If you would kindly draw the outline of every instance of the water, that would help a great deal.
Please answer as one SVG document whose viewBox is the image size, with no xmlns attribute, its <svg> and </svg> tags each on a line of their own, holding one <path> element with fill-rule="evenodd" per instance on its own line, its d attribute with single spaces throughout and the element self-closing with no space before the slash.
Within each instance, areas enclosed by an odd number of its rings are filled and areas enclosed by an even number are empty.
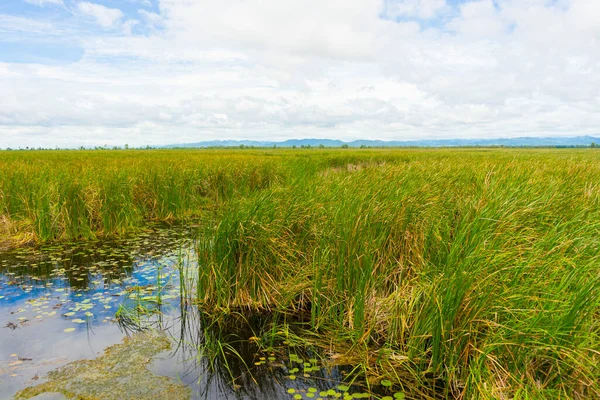
<svg viewBox="0 0 600 400">
<path fill-rule="evenodd" d="M 37 248 L 24 248 L 0 253 L 0 398 L 11 398 L 18 390 L 46 382 L 46 374 L 73 361 L 101 357 L 105 349 L 122 342 L 123 338 L 148 330 L 164 332 L 171 342 L 171 349 L 156 354 L 148 367 L 152 374 L 146 380 L 169 377 L 195 399 L 271 399 L 292 398 L 297 395 L 307 398 L 336 393 L 340 396 L 346 391 L 338 388 L 343 379 L 344 368 L 326 368 L 318 354 L 306 352 L 296 356 L 297 350 L 278 347 L 261 352 L 254 337 L 267 322 L 262 316 L 242 317 L 218 327 L 192 304 L 195 271 L 198 267 L 193 250 L 192 231 L 180 228 L 172 229 L 162 227 L 134 238 L 82 245 L 75 243 Z M 349 391 L 360 391 L 358 387 Z"/>
<path fill-rule="evenodd" d="M 177 261 L 179 251 L 189 249 L 189 242 L 180 231 L 160 230 L 128 240 L 83 246 L 75 244 L 43 247 L 38 249 L 24 248 L 1 254 L 0 263 L 0 397 L 4 398 L 22 388 L 37 382 L 49 371 L 72 360 L 97 357 L 106 347 L 120 342 L 124 336 L 131 332 L 131 328 L 116 321 L 119 310 L 127 309 L 136 297 L 149 298 L 157 293 L 159 283 L 163 308 L 179 297 Z"/>
</svg>

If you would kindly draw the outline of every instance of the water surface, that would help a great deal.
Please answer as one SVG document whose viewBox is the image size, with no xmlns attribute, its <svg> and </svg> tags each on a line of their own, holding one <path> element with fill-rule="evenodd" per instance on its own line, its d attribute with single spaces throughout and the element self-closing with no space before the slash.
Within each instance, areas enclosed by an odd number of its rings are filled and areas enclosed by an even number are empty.
<svg viewBox="0 0 600 400">
<path fill-rule="evenodd" d="M 148 366 L 154 374 L 168 377 L 190 388 L 192 398 L 217 399 L 221 398 L 260 399 L 339 397 L 348 392 L 361 392 L 363 388 L 341 385 L 346 370 L 342 368 L 327 368 L 324 361 L 318 354 L 294 349 L 267 349 L 256 346 L 258 332 L 269 322 L 260 316 L 243 317 L 226 328 L 216 327 L 193 303 L 194 279 L 198 266 L 195 256 L 191 229 L 162 227 L 129 239 L 80 244 L 72 243 L 34 248 L 28 247 L 0 253 L 0 398 L 9 398 L 24 388 L 45 382 L 47 373 L 76 360 L 97 358 L 109 347 L 121 342 L 124 337 L 148 330 L 163 332 L 171 340 L 171 349 L 158 354 Z"/>
</svg>

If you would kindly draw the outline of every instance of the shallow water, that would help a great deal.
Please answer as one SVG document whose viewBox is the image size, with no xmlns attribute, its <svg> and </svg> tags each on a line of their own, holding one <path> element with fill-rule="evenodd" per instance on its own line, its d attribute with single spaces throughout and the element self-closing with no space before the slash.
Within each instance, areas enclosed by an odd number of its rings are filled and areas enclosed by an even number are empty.
<svg viewBox="0 0 600 400">
<path fill-rule="evenodd" d="M 18 390 L 45 382 L 47 373 L 76 360 L 97 358 L 106 348 L 121 342 L 124 337 L 149 328 L 164 332 L 171 339 L 171 349 L 158 354 L 148 367 L 156 375 L 166 376 L 189 387 L 193 398 L 220 399 L 278 399 L 299 396 L 310 398 L 325 394 L 341 396 L 347 389 L 338 390 L 345 370 L 338 368 L 326 368 L 316 355 L 307 353 L 295 358 L 293 351 L 260 353 L 251 338 L 262 323 L 260 317 L 217 332 L 208 325 L 201 312 L 187 301 L 198 265 L 195 260 L 190 230 L 161 228 L 127 240 L 82 244 L 75 243 L 37 248 L 23 248 L 0 254 L 0 398 L 11 398 Z"/>
<path fill-rule="evenodd" d="M 128 327 L 115 321 L 119 307 L 126 307 L 133 297 L 148 297 L 157 293 L 156 286 L 160 281 L 161 299 L 165 304 L 179 298 L 177 263 L 177 253 L 190 244 L 181 231 L 159 230 L 129 240 L 81 245 L 75 244 L 18 249 L 0 254 L 0 398 L 12 395 L 21 388 L 39 382 L 47 372 L 72 360 L 97 357 L 106 347 L 120 342 L 128 332 Z"/>
</svg>

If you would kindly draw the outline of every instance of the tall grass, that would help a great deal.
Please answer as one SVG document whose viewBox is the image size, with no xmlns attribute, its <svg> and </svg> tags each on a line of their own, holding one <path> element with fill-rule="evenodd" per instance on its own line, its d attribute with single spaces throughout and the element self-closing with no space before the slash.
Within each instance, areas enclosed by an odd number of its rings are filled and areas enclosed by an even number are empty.
<svg viewBox="0 0 600 400">
<path fill-rule="evenodd" d="M 263 157 L 258 153 L 243 155 L 232 152 L 164 151 L 109 151 L 1 152 L 0 157 L 0 212 L 6 225 L 10 223 L 14 235 L 33 241 L 44 241 L 60 239 L 94 238 L 99 236 L 120 235 L 144 226 L 149 222 L 198 217 L 207 209 L 216 207 L 233 196 L 241 196 L 267 187 L 284 178 L 284 172 L 273 158 Z"/>
<path fill-rule="evenodd" d="M 396 160 L 341 164 L 336 161 L 316 172 L 298 175 L 292 184 L 276 185 L 228 203 L 206 230 L 198 249 L 201 262 L 198 296 L 205 306 L 215 310 L 250 309 L 304 316 L 314 330 L 341 343 L 363 344 L 382 355 L 372 361 L 371 372 L 403 378 L 400 382 L 421 395 L 466 398 L 600 398 L 600 272 L 600 195 L 598 154 L 590 152 L 533 152 L 417 151 L 400 153 Z"/>
</svg>

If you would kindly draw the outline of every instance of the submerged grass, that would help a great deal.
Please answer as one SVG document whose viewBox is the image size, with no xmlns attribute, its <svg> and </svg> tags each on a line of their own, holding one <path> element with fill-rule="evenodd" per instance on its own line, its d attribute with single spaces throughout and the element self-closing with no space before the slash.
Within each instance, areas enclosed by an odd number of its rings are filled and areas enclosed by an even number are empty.
<svg viewBox="0 0 600 400">
<path fill-rule="evenodd" d="M 600 181 L 600 154 L 591 150 L 311 150 L 305 150 L 3 153 L 0 162 L 0 205 L 6 233 L 43 240 L 120 234 L 143 226 L 148 221 L 201 218 L 197 251 L 200 265 L 195 292 L 186 290 L 212 316 L 251 312 L 268 313 L 277 321 L 300 321 L 312 333 L 309 337 L 347 355 L 370 380 L 389 382 L 410 396 L 437 398 L 600 398 Z M 281 331 L 273 325 L 259 335 Z"/>
</svg>

